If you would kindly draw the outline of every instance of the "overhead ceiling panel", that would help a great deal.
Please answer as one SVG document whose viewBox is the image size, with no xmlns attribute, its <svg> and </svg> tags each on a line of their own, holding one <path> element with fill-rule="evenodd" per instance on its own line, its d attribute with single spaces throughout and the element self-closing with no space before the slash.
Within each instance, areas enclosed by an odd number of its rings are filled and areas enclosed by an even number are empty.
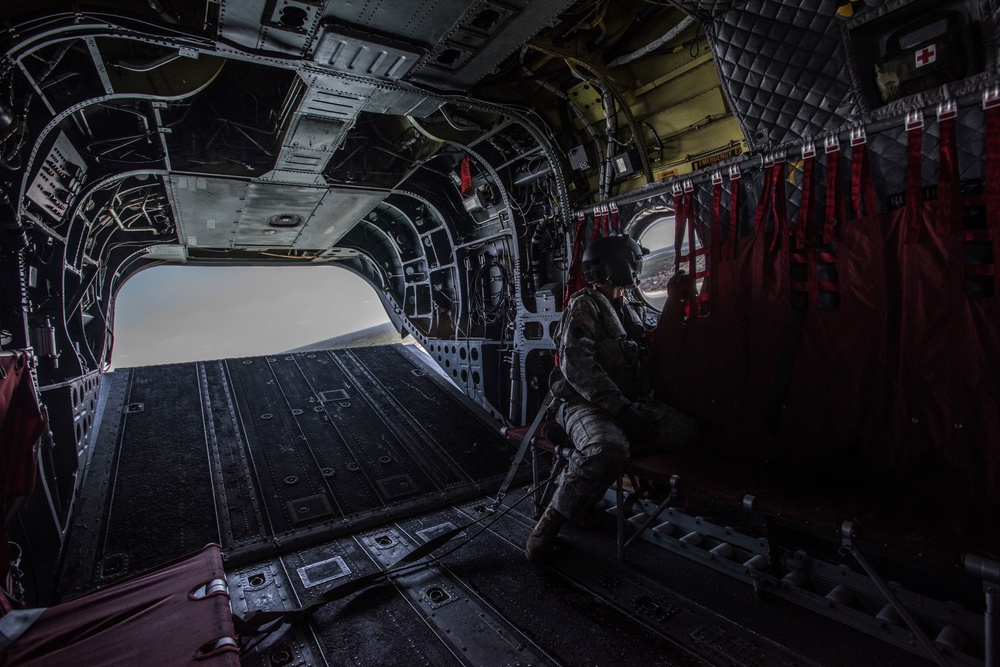
<svg viewBox="0 0 1000 667">
<path fill-rule="evenodd" d="M 317 175 L 324 169 L 331 155 L 339 148 L 352 124 L 337 120 L 301 115 L 296 115 L 293 131 L 284 139 L 281 151 L 275 164 L 275 171 L 280 172 L 304 172 Z"/>
<path fill-rule="evenodd" d="M 363 2 L 330 2 L 326 10 L 326 19 L 335 19 L 337 23 L 351 25 L 364 29 L 371 29 L 383 34 L 396 36 L 404 41 L 432 45 L 441 40 L 472 3 L 468 0 L 426 0 L 419 2 L 408 0 L 367 0 Z"/>
<path fill-rule="evenodd" d="M 219 178 L 172 176 L 167 181 L 181 241 L 185 246 L 221 249 L 283 247 L 305 250 L 325 250 L 338 241 L 388 195 L 388 191 L 351 188 L 329 188 L 324 185 L 294 184 Z"/>
<path fill-rule="evenodd" d="M 298 186 L 283 184 L 256 182 L 250 184 L 234 241 L 237 247 L 269 246 L 282 247 L 294 245 L 303 228 L 310 219 L 326 192 L 326 187 Z M 288 220 L 300 220 L 298 225 L 287 225 Z"/>
<path fill-rule="evenodd" d="M 316 76 L 310 78 L 315 80 L 309 82 L 309 88 L 299 107 L 299 112 L 316 117 L 322 117 L 340 120 L 346 122 L 352 120 L 360 110 L 364 108 L 373 89 L 362 85 L 350 90 L 346 82 L 342 82 L 330 76 Z"/>
<path fill-rule="evenodd" d="M 344 235 L 388 196 L 388 191 L 378 191 L 347 188 L 327 189 L 313 216 L 303 228 L 293 247 L 300 249 L 324 249 L 339 241 Z"/>
<path fill-rule="evenodd" d="M 332 25 L 326 25 L 322 29 L 312 58 L 318 63 L 330 66 L 336 70 L 361 76 L 392 80 L 400 79 L 412 69 L 422 54 L 420 49 L 398 41 L 358 32 Z"/>
<path fill-rule="evenodd" d="M 468 4 L 462 14 L 436 44 L 430 54 L 415 68 L 411 78 L 417 81 L 440 85 L 457 90 L 467 88 L 478 81 L 543 28 L 550 24 L 567 8 L 573 4 L 573 0 L 554 0 L 547 2 L 529 2 L 525 0 L 481 0 Z"/>
<path fill-rule="evenodd" d="M 303 54 L 308 46 L 322 16 L 322 4 L 311 0 L 225 0 L 219 3 L 219 30 L 222 37 L 237 44 L 256 49 L 263 49 L 292 54 Z"/>
<path fill-rule="evenodd" d="M 183 244 L 190 247 L 230 248 L 233 242 L 250 184 L 246 180 L 172 175 L 166 179 L 168 190 L 175 213 L 179 236 Z"/>
</svg>

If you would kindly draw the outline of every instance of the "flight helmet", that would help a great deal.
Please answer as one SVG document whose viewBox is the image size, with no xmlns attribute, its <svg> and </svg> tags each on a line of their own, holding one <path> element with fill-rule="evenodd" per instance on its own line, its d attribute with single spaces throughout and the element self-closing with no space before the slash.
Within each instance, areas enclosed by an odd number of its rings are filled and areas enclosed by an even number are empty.
<svg viewBox="0 0 1000 667">
<path fill-rule="evenodd" d="M 626 235 L 598 238 L 586 248 L 582 258 L 582 268 L 584 280 L 589 284 L 607 283 L 620 287 L 628 287 L 638 283 L 638 276 L 642 268 L 643 249 L 636 241 Z"/>
</svg>

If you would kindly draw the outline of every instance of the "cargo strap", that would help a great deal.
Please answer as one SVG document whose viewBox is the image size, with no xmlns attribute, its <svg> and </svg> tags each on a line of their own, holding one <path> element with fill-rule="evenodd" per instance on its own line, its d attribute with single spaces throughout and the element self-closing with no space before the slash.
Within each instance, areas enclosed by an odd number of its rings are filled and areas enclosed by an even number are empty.
<svg viewBox="0 0 1000 667">
<path fill-rule="evenodd" d="M 488 519 L 497 520 L 522 501 L 536 492 L 537 488 L 531 488 L 527 493 L 499 514 L 494 514 L 490 511 L 484 512 L 482 516 L 438 535 L 412 550 L 384 570 L 373 572 L 342 584 L 314 597 L 298 608 L 290 610 L 252 610 L 242 617 L 234 613 L 233 620 L 236 633 L 242 637 L 249 637 L 269 634 L 285 624 L 295 624 L 307 621 L 319 608 L 327 604 L 347 597 L 396 574 L 400 574 L 428 564 L 419 562 L 445 545 L 459 534 Z M 447 552 L 432 559 L 437 560 L 451 552 Z M 452 552 L 464 544 L 460 543 L 452 548 Z M 466 543 L 475 537 L 477 533 L 466 539 Z"/>
<path fill-rule="evenodd" d="M 550 390 L 541 404 L 529 428 L 521 440 L 518 451 L 493 503 L 488 510 L 491 514 L 501 505 L 511 485 L 531 441 L 541 422 L 545 417 L 555 397 Z"/>
<path fill-rule="evenodd" d="M 243 617 L 233 614 L 234 627 L 238 635 L 245 637 L 269 632 L 284 624 L 296 624 L 307 620 L 313 613 L 326 604 L 346 597 L 360 591 L 377 582 L 411 567 L 418 561 L 435 551 L 463 531 L 490 516 L 484 513 L 484 516 L 437 536 L 405 555 L 388 568 L 355 579 L 335 587 L 313 598 L 297 609 L 289 610 L 252 610 Z"/>
</svg>

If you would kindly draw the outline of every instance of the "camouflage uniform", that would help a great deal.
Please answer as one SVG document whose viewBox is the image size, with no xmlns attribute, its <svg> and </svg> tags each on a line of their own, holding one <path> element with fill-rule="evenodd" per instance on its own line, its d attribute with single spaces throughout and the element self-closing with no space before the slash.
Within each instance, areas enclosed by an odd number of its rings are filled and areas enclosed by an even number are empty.
<svg viewBox="0 0 1000 667">
<path fill-rule="evenodd" d="M 569 300 L 556 334 L 559 348 L 559 364 L 552 374 L 550 385 L 555 396 L 562 401 L 556 417 L 574 443 L 574 449 L 551 506 L 564 517 L 578 523 L 586 520 L 605 491 L 619 476 L 632 455 L 643 455 L 687 446 L 697 437 L 697 423 L 690 417 L 664 404 L 651 400 L 648 373 L 644 372 L 642 353 L 637 341 L 644 329 L 633 310 L 621 304 L 618 308 L 596 288 L 585 288 Z M 658 436 L 642 441 L 630 441 L 626 433 L 631 425 L 623 425 L 616 416 L 631 403 L 635 411 L 658 426 Z"/>
</svg>

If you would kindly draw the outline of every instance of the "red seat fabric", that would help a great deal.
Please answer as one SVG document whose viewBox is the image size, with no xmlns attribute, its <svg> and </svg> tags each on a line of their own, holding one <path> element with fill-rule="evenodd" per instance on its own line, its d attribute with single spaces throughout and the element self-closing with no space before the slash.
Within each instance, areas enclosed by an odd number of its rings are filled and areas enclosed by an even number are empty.
<svg viewBox="0 0 1000 667">
<path fill-rule="evenodd" d="M 992 262 L 971 266 L 965 263 L 965 220 L 957 159 L 955 118 L 939 121 L 940 153 L 937 198 L 923 201 L 921 175 L 923 131 L 920 125 L 909 128 L 908 187 L 906 206 L 887 217 L 888 239 L 886 257 L 890 272 L 890 331 L 897 335 L 890 339 L 892 392 L 895 398 L 889 420 L 890 442 L 896 457 L 925 458 L 930 466 L 956 474 L 961 481 L 952 491 L 973 500 L 1000 501 L 1000 386 L 997 342 L 1000 329 L 1000 298 L 994 289 L 983 294 L 970 294 L 965 279 L 972 268 L 989 270 L 995 280 L 995 238 L 1000 220 L 997 175 L 998 148 L 995 137 L 1000 131 L 1000 108 L 987 111 L 988 120 L 986 229 L 980 231 L 994 243 Z"/>
<path fill-rule="evenodd" d="M 36 476 L 36 455 L 37 443 L 46 430 L 47 425 L 40 407 L 26 353 L 18 352 L 0 357 L 0 510 L 6 516 L 16 498 L 29 495 L 33 492 Z M 2 521 L 0 521 L 0 579 L 6 576 L 9 570 L 8 542 Z"/>
<path fill-rule="evenodd" d="M 186 665 L 213 667 L 239 667 L 239 654 L 235 645 L 212 649 L 217 640 L 235 637 L 228 594 L 224 589 L 197 599 L 194 591 L 214 580 L 226 581 L 218 545 L 208 545 L 201 551 L 80 598 L 47 609 L 37 621 L 0 656 L 0 666 L 37 667 L 94 667 L 132 665 L 175 667 Z"/>
</svg>

